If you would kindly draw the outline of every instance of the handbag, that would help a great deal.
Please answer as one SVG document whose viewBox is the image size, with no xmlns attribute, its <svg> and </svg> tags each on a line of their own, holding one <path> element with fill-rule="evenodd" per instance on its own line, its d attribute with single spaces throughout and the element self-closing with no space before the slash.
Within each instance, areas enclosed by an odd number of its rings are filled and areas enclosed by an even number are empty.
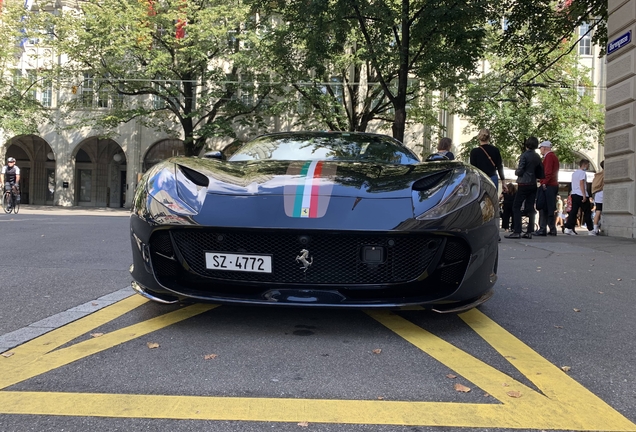
<svg viewBox="0 0 636 432">
<path fill-rule="evenodd" d="M 542 210 L 547 207 L 546 206 L 546 195 L 545 191 L 543 187 L 539 187 L 537 191 L 537 194 L 535 206 L 537 210 Z"/>
</svg>

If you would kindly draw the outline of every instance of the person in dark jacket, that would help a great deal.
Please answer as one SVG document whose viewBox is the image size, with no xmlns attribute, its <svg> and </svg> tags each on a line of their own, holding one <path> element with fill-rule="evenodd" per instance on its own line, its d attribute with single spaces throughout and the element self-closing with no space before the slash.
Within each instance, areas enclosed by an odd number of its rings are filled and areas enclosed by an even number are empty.
<svg viewBox="0 0 636 432">
<path fill-rule="evenodd" d="M 534 207 L 537 190 L 537 179 L 544 178 L 542 160 L 535 150 L 538 148 L 538 139 L 535 137 L 529 137 L 524 143 L 526 150 L 521 156 L 518 167 L 515 172 L 517 176 L 517 193 L 513 205 L 513 216 L 514 232 L 504 237 L 513 239 L 524 238 L 531 239 L 533 231 L 535 215 Z M 522 235 L 521 208 L 522 204 L 527 211 L 529 220 L 527 232 Z"/>
</svg>

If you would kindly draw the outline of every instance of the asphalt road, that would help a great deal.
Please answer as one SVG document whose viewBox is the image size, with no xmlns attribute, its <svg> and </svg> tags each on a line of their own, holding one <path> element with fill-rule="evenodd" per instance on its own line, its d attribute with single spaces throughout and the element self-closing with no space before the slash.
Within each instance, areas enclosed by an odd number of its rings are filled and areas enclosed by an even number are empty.
<svg viewBox="0 0 636 432">
<path fill-rule="evenodd" d="M 417 310 L 369 314 L 362 311 L 283 309 L 222 306 L 207 310 L 185 305 L 161 306 L 132 296 L 12 350 L 15 355 L 0 360 L 0 431 L 63 431 L 198 430 L 225 431 L 439 431 L 462 430 L 574 430 L 576 423 L 593 430 L 636 430 L 636 349 L 634 304 L 636 299 L 636 243 L 630 240 L 582 236 L 560 236 L 522 241 L 503 240 L 500 244 L 500 270 L 495 296 L 477 311 L 464 315 L 438 315 Z M 97 305 L 101 296 L 124 291 L 129 284 L 130 247 L 127 218 L 48 213 L 0 216 L 0 230 L 5 247 L 1 263 L 0 337 L 83 304 Z M 593 416 L 604 416 L 604 429 L 593 422 Z M 439 420 L 439 426 L 427 424 L 426 416 Z M 472 389 L 468 392 L 456 391 L 455 383 Z M 522 397 L 506 396 L 509 390 L 522 392 Z M 578 400 L 569 412 L 568 397 Z"/>
</svg>

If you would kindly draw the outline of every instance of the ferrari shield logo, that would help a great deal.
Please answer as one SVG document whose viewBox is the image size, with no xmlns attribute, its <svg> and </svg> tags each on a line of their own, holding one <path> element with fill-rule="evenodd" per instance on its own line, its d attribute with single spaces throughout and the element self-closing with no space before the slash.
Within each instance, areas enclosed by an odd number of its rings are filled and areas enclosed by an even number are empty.
<svg viewBox="0 0 636 432">
<path fill-rule="evenodd" d="M 336 167 L 332 164 L 325 164 L 324 161 L 307 161 L 309 162 L 292 163 L 287 170 L 287 174 L 290 178 L 289 184 L 285 185 L 284 192 L 285 195 L 284 200 L 285 212 L 288 217 L 303 218 L 319 218 L 324 216 L 327 210 L 333 188 L 333 178 L 336 172 Z"/>
</svg>

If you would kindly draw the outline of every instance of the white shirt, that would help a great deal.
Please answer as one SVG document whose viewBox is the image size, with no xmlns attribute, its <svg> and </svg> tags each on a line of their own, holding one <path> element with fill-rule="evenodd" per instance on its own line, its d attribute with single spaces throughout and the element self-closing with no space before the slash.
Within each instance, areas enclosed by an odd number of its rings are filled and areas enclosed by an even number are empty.
<svg viewBox="0 0 636 432">
<path fill-rule="evenodd" d="M 602 204 L 603 202 L 603 192 L 602 190 L 595 193 L 594 198 L 595 203 L 599 203 Z"/>
<path fill-rule="evenodd" d="M 577 169 L 572 175 L 571 181 L 572 193 L 573 195 L 586 196 L 587 198 L 587 193 L 584 194 L 580 186 L 580 181 L 583 180 L 584 182 L 584 187 L 587 188 L 586 179 L 586 172 L 581 169 Z"/>
</svg>

